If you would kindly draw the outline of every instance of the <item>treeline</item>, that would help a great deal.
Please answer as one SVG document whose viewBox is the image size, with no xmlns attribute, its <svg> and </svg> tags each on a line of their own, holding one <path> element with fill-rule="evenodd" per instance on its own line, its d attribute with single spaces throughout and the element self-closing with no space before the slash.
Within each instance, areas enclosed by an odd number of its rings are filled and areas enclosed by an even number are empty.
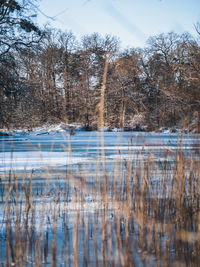
<svg viewBox="0 0 200 267">
<path fill-rule="evenodd" d="M 27 24 L 26 33 L 32 31 L 37 34 L 37 41 L 20 45 L 5 50 L 5 45 L 0 42 L 0 127 L 35 127 L 47 122 L 58 122 L 63 121 L 69 123 L 77 122 L 83 124 L 87 128 L 98 128 L 99 107 L 105 60 L 105 56 L 109 51 L 109 62 L 105 94 L 104 109 L 104 116 L 105 126 L 112 128 L 117 127 L 142 128 L 153 130 L 165 127 L 181 126 L 186 120 L 191 124 L 194 120 L 199 124 L 200 101 L 200 45 L 199 40 L 186 33 L 179 35 L 173 32 L 150 37 L 144 49 L 134 48 L 122 51 L 120 47 L 120 42 L 116 37 L 109 35 L 103 37 L 97 33 L 84 36 L 79 42 L 72 32 L 64 32 L 53 29 L 45 29 L 42 34 L 37 28 L 33 29 Z M 199 28 L 197 23 L 197 34 Z"/>
</svg>

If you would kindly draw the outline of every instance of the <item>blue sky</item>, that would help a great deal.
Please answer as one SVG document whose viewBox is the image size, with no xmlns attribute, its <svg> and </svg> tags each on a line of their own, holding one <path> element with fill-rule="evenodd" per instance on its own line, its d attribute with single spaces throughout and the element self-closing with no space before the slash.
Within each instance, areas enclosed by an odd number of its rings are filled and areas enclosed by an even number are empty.
<svg viewBox="0 0 200 267">
<path fill-rule="evenodd" d="M 97 32 L 104 35 L 108 33 L 116 36 L 120 38 L 122 47 L 143 47 L 148 37 L 165 32 L 173 31 L 180 33 L 187 31 L 194 35 L 195 34 L 194 25 L 196 22 L 200 21 L 200 0 L 55 0 L 40 0 L 39 4 L 39 9 L 47 15 L 54 18 L 54 20 L 48 18 L 41 14 L 38 16 L 38 23 L 42 25 L 43 24 L 49 22 L 52 27 L 64 30 L 71 30 L 79 40 L 81 36 L 95 32 Z"/>
</svg>

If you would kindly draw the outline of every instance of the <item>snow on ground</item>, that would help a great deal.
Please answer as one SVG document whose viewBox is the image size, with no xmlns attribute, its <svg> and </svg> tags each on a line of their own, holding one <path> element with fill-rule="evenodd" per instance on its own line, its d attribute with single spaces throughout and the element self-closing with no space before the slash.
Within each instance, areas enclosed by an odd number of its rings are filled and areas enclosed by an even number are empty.
<svg viewBox="0 0 200 267">
<path fill-rule="evenodd" d="M 24 135 L 43 135 L 47 134 L 66 133 L 72 133 L 72 131 L 84 131 L 85 127 L 82 125 L 78 123 L 67 124 L 63 122 L 62 122 L 58 124 L 53 124 L 47 123 L 40 127 L 32 128 L 15 129 L 11 130 L 0 129 L 0 135 L 7 135 L 7 134 L 11 135 L 15 135 L 19 136 Z M 178 127 L 172 129 L 168 128 L 165 128 L 161 127 L 158 131 L 158 132 L 166 134 L 170 134 L 174 131 L 181 134 L 181 130 L 177 128 Z M 103 132 L 111 131 L 112 132 L 124 132 L 123 128 L 115 128 L 111 129 L 108 127 L 104 127 Z M 102 129 L 99 129 L 101 133 Z"/>
<path fill-rule="evenodd" d="M 8 131 L 7 131 L 4 129 L 0 129 L 0 133 L 4 134 L 17 135 L 25 135 L 30 134 L 35 135 L 50 134 L 54 134 L 59 132 L 63 133 L 62 132 L 66 133 L 67 132 L 69 133 L 72 128 L 73 130 L 73 127 L 76 131 L 80 131 L 84 129 L 84 127 L 79 124 L 68 124 L 64 123 L 56 124 L 49 124 L 47 123 L 40 127 L 32 128 L 33 129 L 27 128 L 19 129 L 15 129 Z"/>
</svg>

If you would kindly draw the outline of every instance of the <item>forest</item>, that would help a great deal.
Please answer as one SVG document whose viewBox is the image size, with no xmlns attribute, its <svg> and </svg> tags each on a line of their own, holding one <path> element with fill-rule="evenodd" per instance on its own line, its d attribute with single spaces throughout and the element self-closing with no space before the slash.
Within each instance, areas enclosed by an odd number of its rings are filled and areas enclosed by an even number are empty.
<svg viewBox="0 0 200 267">
<path fill-rule="evenodd" d="M 101 36 L 98 32 L 83 36 L 79 41 L 71 31 L 63 31 L 48 27 L 39 29 L 34 22 L 35 12 L 27 0 L 23 6 L 16 1 L 9 1 L 3 0 L 0 6 L 0 128 L 10 129 L 24 127 L 32 128 L 48 122 L 53 123 L 63 122 L 68 123 L 79 123 L 89 130 L 98 129 L 99 109 L 106 54 L 109 58 L 105 91 L 104 114 L 104 126 L 110 129 L 117 128 L 144 130 L 150 131 L 165 128 L 188 127 L 191 131 L 195 128 L 199 130 L 200 92 L 200 26 L 198 22 L 194 26 L 196 30 L 196 38 L 188 33 L 178 34 L 174 32 L 164 33 L 148 38 L 145 48 L 132 48 L 124 49 L 120 48 L 120 40 L 115 36 L 109 35 Z"/>
</svg>

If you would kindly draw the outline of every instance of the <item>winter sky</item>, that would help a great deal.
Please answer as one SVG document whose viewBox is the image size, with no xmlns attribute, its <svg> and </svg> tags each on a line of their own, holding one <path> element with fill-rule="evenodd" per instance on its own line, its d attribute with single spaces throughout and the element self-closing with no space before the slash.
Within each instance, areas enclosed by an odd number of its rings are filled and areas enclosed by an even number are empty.
<svg viewBox="0 0 200 267">
<path fill-rule="evenodd" d="M 40 12 L 38 20 L 39 24 L 49 23 L 53 27 L 64 30 L 71 30 L 77 38 L 79 38 L 84 35 L 96 32 L 100 33 L 101 35 L 110 34 L 114 35 L 120 38 L 122 47 L 143 47 L 148 37 L 162 33 L 173 31 L 180 33 L 187 31 L 194 35 L 195 35 L 194 24 L 200 21 L 200 0 L 55 0 L 41 0 L 39 3 L 39 8 Z"/>
</svg>

